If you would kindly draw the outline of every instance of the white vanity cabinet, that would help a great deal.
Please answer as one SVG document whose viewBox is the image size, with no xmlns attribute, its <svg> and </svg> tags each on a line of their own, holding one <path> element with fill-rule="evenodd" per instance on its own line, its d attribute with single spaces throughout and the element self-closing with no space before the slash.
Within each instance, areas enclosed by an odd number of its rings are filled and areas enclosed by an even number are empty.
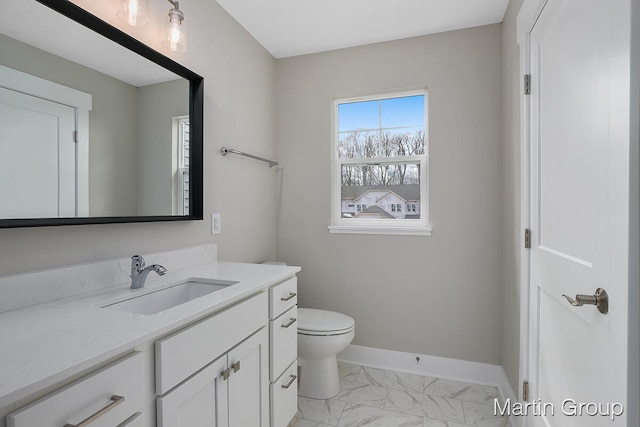
<svg viewBox="0 0 640 427">
<path fill-rule="evenodd" d="M 30 404 L 6 416 L 7 427 L 75 427 L 79 426 L 104 427 L 133 427 L 142 425 L 143 418 L 141 412 L 143 405 L 143 376 L 144 366 L 142 354 L 136 352 L 112 364 Z"/>
<path fill-rule="evenodd" d="M 269 289 L 269 307 L 270 319 L 269 323 L 270 337 L 270 367 L 269 371 L 270 389 L 271 427 L 286 427 L 297 411 L 297 278 L 293 277 Z"/>
<path fill-rule="evenodd" d="M 268 427 L 268 362 L 269 358 L 267 325 L 268 302 L 266 293 L 261 293 L 156 343 L 156 391 L 159 396 L 157 400 L 157 427 Z"/>
<path fill-rule="evenodd" d="M 218 299 L 191 303 L 196 310 L 170 310 L 149 316 L 113 311 L 102 305 L 103 296 L 85 297 L 44 306 L 33 319 L 52 319 L 50 330 L 57 331 L 63 327 L 55 321 L 78 307 L 81 314 L 68 340 L 60 343 L 64 351 L 51 351 L 59 343 L 46 342 L 52 357 L 31 357 L 26 366 L 34 368 L 39 379 L 20 387 L 20 372 L 13 376 L 7 361 L 18 360 L 36 345 L 18 340 L 22 349 L 4 352 L 0 365 L 0 393 L 6 390 L 4 382 L 13 383 L 12 398 L 6 393 L 0 396 L 0 427 L 286 427 L 297 411 L 297 280 L 295 274 L 298 268 L 262 267 L 237 263 L 215 264 L 228 277 L 238 276 L 239 286 Z M 24 313 L 25 332 L 35 330 L 31 310 Z M 57 371 L 47 372 L 48 366 L 63 367 L 68 377 Z M 6 323 L 0 326 L 0 333 L 12 337 Z M 73 337 L 95 337 L 89 344 Z M 68 360 L 76 360 L 77 364 L 67 364 Z"/>
<path fill-rule="evenodd" d="M 229 352 L 203 369 L 173 390 L 157 399 L 157 427 L 238 427 L 249 426 L 264 427 L 268 426 L 267 397 L 265 391 L 268 383 L 266 374 L 268 337 L 266 329 L 263 328 Z"/>
</svg>

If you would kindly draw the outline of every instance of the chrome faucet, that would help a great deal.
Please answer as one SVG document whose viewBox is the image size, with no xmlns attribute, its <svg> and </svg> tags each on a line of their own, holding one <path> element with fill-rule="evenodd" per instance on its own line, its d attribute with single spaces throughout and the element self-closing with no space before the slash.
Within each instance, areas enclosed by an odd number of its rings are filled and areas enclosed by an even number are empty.
<svg viewBox="0 0 640 427">
<path fill-rule="evenodd" d="M 130 259 L 132 260 L 131 269 L 131 276 L 132 281 L 130 289 L 138 289 L 143 288 L 147 277 L 150 272 L 154 271 L 161 276 L 167 273 L 167 269 L 161 265 L 155 264 L 145 268 L 145 261 L 143 257 L 139 255 L 135 255 Z"/>
</svg>

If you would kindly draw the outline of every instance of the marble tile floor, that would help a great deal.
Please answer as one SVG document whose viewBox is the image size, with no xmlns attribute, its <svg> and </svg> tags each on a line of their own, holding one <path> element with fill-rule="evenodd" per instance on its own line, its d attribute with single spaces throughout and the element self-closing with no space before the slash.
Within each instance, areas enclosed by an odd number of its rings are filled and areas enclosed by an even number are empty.
<svg viewBox="0 0 640 427">
<path fill-rule="evenodd" d="M 382 427 L 510 427 L 507 417 L 493 416 L 493 402 L 498 396 L 498 390 L 494 387 L 460 382 L 339 363 L 341 390 L 333 399 L 323 400 L 298 397 L 298 412 L 288 427 L 359 427 L 363 426 Z"/>
</svg>

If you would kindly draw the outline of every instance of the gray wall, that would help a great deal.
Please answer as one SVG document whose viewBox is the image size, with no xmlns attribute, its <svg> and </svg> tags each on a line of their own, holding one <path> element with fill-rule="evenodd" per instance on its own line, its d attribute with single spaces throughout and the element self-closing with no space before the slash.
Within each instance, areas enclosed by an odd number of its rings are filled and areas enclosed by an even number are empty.
<svg viewBox="0 0 640 427">
<path fill-rule="evenodd" d="M 520 205 L 521 190 L 520 145 L 520 70 L 519 47 L 517 43 L 516 18 L 522 4 L 522 0 L 511 0 L 502 24 L 502 87 L 503 94 L 502 105 L 502 163 L 503 177 L 502 181 L 503 203 L 503 239 L 502 243 L 503 263 L 503 284 L 501 306 L 502 317 L 501 326 L 502 341 L 501 352 L 501 361 L 513 389 L 518 392 L 519 373 L 520 307 L 520 269 L 521 237 L 522 233 L 520 221 L 521 212 Z"/>
<path fill-rule="evenodd" d="M 219 243 L 220 259 L 255 262 L 275 258 L 276 188 L 277 171 L 257 162 L 221 157 L 218 151 L 223 144 L 267 157 L 275 157 L 274 116 L 275 60 L 214 1 L 192 1 L 180 6 L 189 19 L 189 50 L 184 54 L 173 55 L 174 59 L 205 77 L 205 213 L 222 212 L 222 235 L 214 237 L 210 233 L 210 220 L 189 222 L 75 226 L 13 229 L 0 229 L 0 274 L 4 275 L 65 265 L 127 256 L 137 253 L 164 251 L 207 242 Z M 159 34 L 153 27 L 137 29 L 118 23 L 109 10 L 117 2 L 96 2 L 89 0 L 78 0 L 74 2 L 131 33 L 157 50 L 165 52 L 160 45 Z M 155 22 L 164 22 L 167 6 L 158 4 L 157 16 L 150 17 Z"/>
<path fill-rule="evenodd" d="M 173 146 L 172 122 L 174 117 L 189 115 L 189 82 L 183 79 L 145 86 L 138 89 L 138 112 L 139 122 L 137 139 L 138 143 L 138 157 L 137 174 L 138 190 L 137 207 L 139 215 L 171 215 L 174 210 L 173 201 L 176 177 L 173 172 L 172 160 L 176 151 Z"/>
<path fill-rule="evenodd" d="M 191 2 L 181 5 L 189 18 L 189 51 L 172 57 L 205 77 L 205 213 L 222 212 L 222 235 L 210 236 L 210 219 L 201 222 L 104 225 L 0 230 L 0 271 L 2 275 L 211 242 L 219 243 L 220 259 L 250 261 L 276 258 L 276 241 L 279 259 L 304 267 L 300 277 L 300 305 L 340 310 L 355 317 L 358 326 L 354 344 L 503 364 L 513 385 L 517 384 L 519 295 L 518 278 L 519 162 L 517 96 L 518 65 L 514 24 L 521 0 L 513 0 L 503 24 L 276 61 L 214 2 Z M 432 237 L 329 235 L 326 228 L 329 223 L 331 102 L 333 98 L 420 86 L 429 85 L 431 223 L 435 229 Z M 162 52 L 155 31 L 128 28 L 113 19 L 106 5 L 79 0 L 75 1 Z M 222 157 L 217 153 L 222 144 L 281 161 L 282 169 L 273 169 L 241 157 Z"/>
<path fill-rule="evenodd" d="M 501 26 L 497 24 L 470 29 L 279 60 L 277 64 L 277 141 L 283 168 L 277 242 L 279 259 L 303 267 L 299 279 L 300 306 L 337 310 L 354 317 L 357 326 L 353 344 L 498 364 L 501 360 L 500 292 L 502 288 L 503 263 L 501 116 Z M 376 93 L 425 85 L 429 86 L 430 213 L 433 235 L 429 237 L 349 235 L 328 234 L 330 218 L 331 116 L 333 98 Z"/>
<path fill-rule="evenodd" d="M 135 137 L 137 126 L 137 111 L 136 106 L 137 88 L 101 73 L 20 42 L 0 34 L 0 64 L 69 87 L 91 94 L 93 108 L 90 114 L 89 134 L 90 142 L 89 154 L 90 172 L 89 180 L 90 192 L 89 207 L 91 216 L 111 216 L 136 215 L 136 174 L 137 152 L 135 142 Z"/>
</svg>

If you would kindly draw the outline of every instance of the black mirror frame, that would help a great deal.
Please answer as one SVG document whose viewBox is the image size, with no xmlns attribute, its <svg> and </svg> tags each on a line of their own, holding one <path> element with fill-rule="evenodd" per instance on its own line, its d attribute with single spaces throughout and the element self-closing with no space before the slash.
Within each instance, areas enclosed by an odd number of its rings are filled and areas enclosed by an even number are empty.
<svg viewBox="0 0 640 427">
<path fill-rule="evenodd" d="M 189 81 L 190 85 L 189 103 L 190 125 L 190 153 L 189 188 L 190 200 L 189 215 L 177 216 L 171 215 L 157 216 L 87 217 L 0 219 L 0 228 L 7 228 L 72 225 L 149 222 L 203 220 L 203 120 L 204 78 L 132 37 L 71 2 L 67 0 L 34 0 L 115 42 L 137 54 L 182 77 Z"/>
</svg>

